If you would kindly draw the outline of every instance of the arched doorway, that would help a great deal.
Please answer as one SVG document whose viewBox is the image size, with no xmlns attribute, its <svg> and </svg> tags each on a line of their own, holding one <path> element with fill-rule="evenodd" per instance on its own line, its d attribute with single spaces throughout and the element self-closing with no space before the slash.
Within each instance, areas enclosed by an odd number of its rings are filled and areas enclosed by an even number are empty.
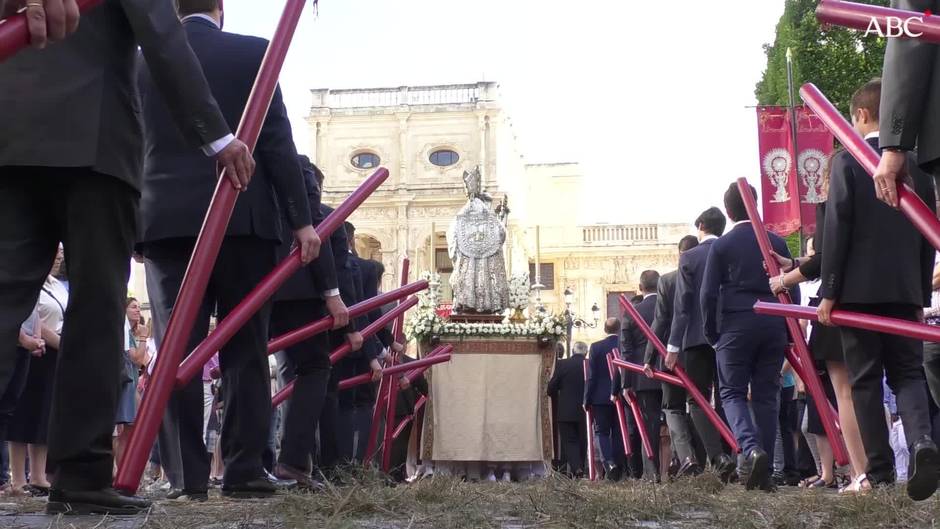
<svg viewBox="0 0 940 529">
<path fill-rule="evenodd" d="M 358 235 L 357 233 L 355 240 L 356 251 L 359 257 L 363 259 L 382 262 L 381 243 L 373 237 L 368 235 Z"/>
</svg>

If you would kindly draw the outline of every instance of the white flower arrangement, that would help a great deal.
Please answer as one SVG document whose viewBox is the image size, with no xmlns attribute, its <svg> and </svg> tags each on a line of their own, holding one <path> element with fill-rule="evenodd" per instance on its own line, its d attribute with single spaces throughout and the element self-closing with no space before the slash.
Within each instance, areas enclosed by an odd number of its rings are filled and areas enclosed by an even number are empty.
<svg viewBox="0 0 940 529">
<path fill-rule="evenodd" d="M 529 277 L 527 273 L 524 274 L 517 274 L 512 276 L 509 281 L 509 308 L 522 311 L 529 307 L 530 300 L 530 288 Z"/>
<path fill-rule="evenodd" d="M 457 323 L 446 320 L 436 313 L 439 299 L 439 278 L 438 289 L 434 287 L 433 276 L 422 275 L 422 279 L 428 279 L 432 284 L 428 292 L 419 294 L 419 303 L 415 311 L 406 321 L 404 328 L 408 340 L 427 341 L 433 336 L 456 336 L 531 337 L 552 339 L 565 335 L 565 324 L 561 317 L 548 313 L 537 313 L 525 323 L 511 323 L 507 318 L 500 323 Z"/>
</svg>

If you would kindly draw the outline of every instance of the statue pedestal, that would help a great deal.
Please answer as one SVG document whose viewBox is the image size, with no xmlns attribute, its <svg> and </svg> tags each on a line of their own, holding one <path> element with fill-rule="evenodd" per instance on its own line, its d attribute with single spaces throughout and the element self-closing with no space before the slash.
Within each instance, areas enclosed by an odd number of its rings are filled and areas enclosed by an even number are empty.
<svg viewBox="0 0 940 529">
<path fill-rule="evenodd" d="M 441 335 L 441 342 L 454 345 L 451 362 L 433 366 L 426 374 L 429 378 L 431 394 L 425 416 L 421 450 L 422 459 L 438 462 L 543 463 L 552 460 L 552 433 L 550 417 L 550 402 L 546 392 L 554 360 L 554 348 L 540 346 L 537 337 L 514 338 L 474 336 L 458 337 Z"/>
<path fill-rule="evenodd" d="M 501 314 L 485 314 L 469 313 L 465 314 L 461 313 L 451 313 L 448 318 L 448 320 L 454 323 L 483 324 L 501 323 L 504 319 Z"/>
</svg>

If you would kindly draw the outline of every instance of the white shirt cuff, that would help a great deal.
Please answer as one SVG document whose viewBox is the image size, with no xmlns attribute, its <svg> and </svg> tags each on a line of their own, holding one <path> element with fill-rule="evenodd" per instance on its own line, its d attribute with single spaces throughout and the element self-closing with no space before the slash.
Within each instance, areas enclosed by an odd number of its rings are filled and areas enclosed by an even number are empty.
<svg viewBox="0 0 940 529">
<path fill-rule="evenodd" d="M 340 294 L 340 290 L 335 288 L 333 289 L 327 290 L 322 293 L 325 298 L 339 296 Z"/>
<path fill-rule="evenodd" d="M 667 353 L 678 353 L 680 352 L 680 348 L 671 344 L 667 346 Z"/>
<path fill-rule="evenodd" d="M 208 144 L 201 147 L 202 151 L 206 156 L 213 157 L 223 150 L 236 138 L 231 133 Z"/>
</svg>

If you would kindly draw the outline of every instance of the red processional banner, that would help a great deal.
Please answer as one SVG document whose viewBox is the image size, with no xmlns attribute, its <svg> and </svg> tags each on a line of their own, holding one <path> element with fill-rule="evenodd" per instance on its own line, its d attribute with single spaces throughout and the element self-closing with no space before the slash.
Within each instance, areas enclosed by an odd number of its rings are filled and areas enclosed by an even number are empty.
<svg viewBox="0 0 940 529">
<path fill-rule="evenodd" d="M 770 106 L 757 107 L 759 149 L 761 172 L 761 190 L 764 222 L 769 230 L 781 236 L 787 236 L 801 229 L 805 235 L 812 235 L 816 230 L 815 213 L 816 204 L 826 199 L 822 189 L 823 175 L 827 169 L 833 148 L 833 136 L 813 112 L 803 106 L 795 108 L 798 122 L 796 155 L 793 147 L 790 113 L 788 107 Z"/>
</svg>

